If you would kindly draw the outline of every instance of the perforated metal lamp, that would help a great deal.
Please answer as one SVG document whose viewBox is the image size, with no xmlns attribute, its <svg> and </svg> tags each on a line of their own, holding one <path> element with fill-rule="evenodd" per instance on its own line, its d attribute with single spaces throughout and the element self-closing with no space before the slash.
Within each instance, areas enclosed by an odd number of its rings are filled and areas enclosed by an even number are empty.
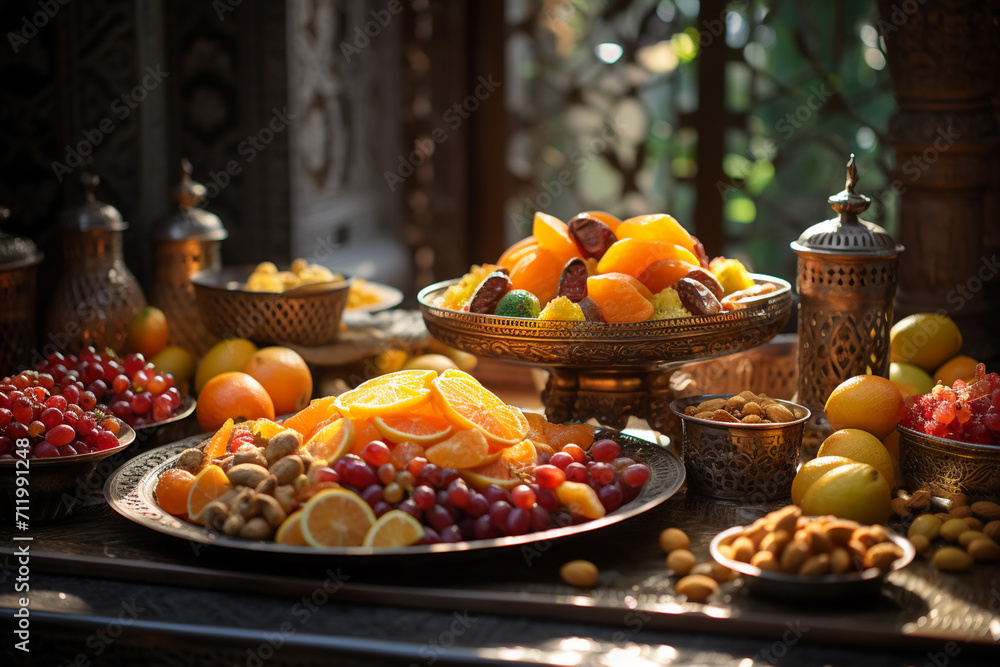
<svg viewBox="0 0 1000 667">
<path fill-rule="evenodd" d="M 151 303 L 162 310 L 170 323 L 171 344 L 177 344 L 195 354 L 202 354 L 218 339 L 206 329 L 200 317 L 191 276 L 201 270 L 221 270 L 221 242 L 229 236 L 219 217 L 197 206 L 205 199 L 206 187 L 191 179 L 192 167 L 186 159 L 181 162 L 181 180 L 172 194 L 178 208 L 157 225 L 153 233 L 154 278 L 151 295 Z"/>
<path fill-rule="evenodd" d="M 122 233 L 128 226 L 116 208 L 96 199 L 94 191 L 100 180 L 95 174 L 85 172 L 80 176 L 84 199 L 83 204 L 65 209 L 60 217 L 59 228 L 62 235 L 65 272 L 57 283 L 47 315 L 48 342 L 56 342 L 61 351 L 76 352 L 89 344 L 99 349 L 108 348 L 123 350 L 128 320 L 146 305 L 146 299 L 136 279 L 124 262 Z"/>
<path fill-rule="evenodd" d="M 856 193 L 857 171 L 853 153 L 848 164 L 845 190 L 829 198 L 829 203 L 839 216 L 809 227 L 791 247 L 798 256 L 797 288 L 800 298 L 798 321 L 798 401 L 814 412 L 803 444 L 811 431 L 814 439 L 829 429 L 822 411 L 827 397 L 844 380 L 859 374 L 888 375 L 890 360 L 889 332 L 893 322 L 893 303 L 897 286 L 899 254 L 905 250 L 882 227 L 857 217 L 870 206 L 870 198 Z"/>
</svg>

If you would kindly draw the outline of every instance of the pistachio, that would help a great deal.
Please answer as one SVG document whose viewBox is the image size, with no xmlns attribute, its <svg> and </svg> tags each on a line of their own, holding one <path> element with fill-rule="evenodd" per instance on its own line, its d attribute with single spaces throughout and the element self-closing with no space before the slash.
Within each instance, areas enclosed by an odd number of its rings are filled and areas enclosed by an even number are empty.
<svg viewBox="0 0 1000 667">
<path fill-rule="evenodd" d="M 909 538 L 917 554 L 923 554 L 929 549 L 930 543 L 929 539 L 925 536 L 921 534 L 916 534 Z"/>
<path fill-rule="evenodd" d="M 967 553 L 976 561 L 982 561 L 991 562 L 1000 560 L 1000 546 L 994 541 L 988 538 L 983 538 L 972 541 L 967 547 Z"/>
<path fill-rule="evenodd" d="M 966 551 L 957 547 L 947 546 L 939 549 L 934 555 L 932 562 L 937 569 L 947 571 L 964 571 L 969 569 L 973 563 L 973 557 L 969 555 Z"/>
</svg>

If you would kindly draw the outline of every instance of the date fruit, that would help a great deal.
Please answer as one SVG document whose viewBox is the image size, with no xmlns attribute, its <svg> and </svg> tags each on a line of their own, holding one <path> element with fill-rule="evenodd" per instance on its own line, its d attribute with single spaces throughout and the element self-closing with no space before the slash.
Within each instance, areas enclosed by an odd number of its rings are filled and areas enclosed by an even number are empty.
<svg viewBox="0 0 1000 667">
<path fill-rule="evenodd" d="M 583 312 L 587 322 L 598 322 L 603 323 L 606 321 L 597 303 L 590 296 L 586 296 L 578 302 L 578 304 Z"/>
<path fill-rule="evenodd" d="M 685 277 L 678 280 L 673 286 L 677 292 L 684 307 L 695 316 L 713 315 L 719 313 L 722 308 L 720 302 L 705 285 L 693 279 Z"/>
<path fill-rule="evenodd" d="M 694 244 L 693 251 L 696 257 L 697 257 L 702 268 L 708 269 L 711 264 L 704 246 L 697 237 L 692 236 L 693 244 Z"/>
<path fill-rule="evenodd" d="M 615 234 L 608 225 L 598 220 L 588 217 L 582 213 L 568 222 L 568 231 L 585 257 L 600 259 L 611 246 L 618 240 Z"/>
<path fill-rule="evenodd" d="M 696 281 L 707 287 L 716 299 L 722 300 L 724 293 L 724 289 L 719 281 L 711 272 L 701 268 L 697 268 L 690 271 L 685 277 Z"/>
<path fill-rule="evenodd" d="M 558 285 L 557 296 L 565 296 L 571 301 L 575 303 L 580 303 L 587 295 L 587 284 L 588 272 L 586 264 L 581 258 L 573 258 L 566 263 L 562 271 Z"/>
<path fill-rule="evenodd" d="M 469 312 L 480 314 L 493 314 L 501 298 L 512 289 L 512 284 L 510 279 L 503 271 L 493 271 L 479 284 L 468 303 Z"/>
</svg>

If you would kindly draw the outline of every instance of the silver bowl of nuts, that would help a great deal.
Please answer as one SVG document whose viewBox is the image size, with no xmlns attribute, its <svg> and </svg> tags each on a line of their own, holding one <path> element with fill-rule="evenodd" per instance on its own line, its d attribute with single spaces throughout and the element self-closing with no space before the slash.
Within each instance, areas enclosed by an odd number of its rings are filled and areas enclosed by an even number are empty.
<svg viewBox="0 0 1000 667">
<path fill-rule="evenodd" d="M 804 424 L 812 414 L 806 407 L 745 391 L 734 395 L 715 394 L 686 397 L 672 401 L 670 410 L 681 419 L 683 435 L 681 448 L 686 470 L 688 488 L 695 492 L 713 497 L 753 502 L 761 502 L 788 497 L 797 468 Z"/>
<path fill-rule="evenodd" d="M 750 592 L 757 595 L 803 601 L 814 605 L 817 600 L 847 599 L 877 594 L 888 573 L 903 568 L 913 560 L 916 551 L 910 541 L 888 531 L 880 525 L 865 525 L 831 516 L 805 517 L 797 506 L 791 505 L 770 513 L 749 526 L 738 526 L 719 533 L 710 543 L 710 554 L 720 564 L 741 574 Z"/>
</svg>

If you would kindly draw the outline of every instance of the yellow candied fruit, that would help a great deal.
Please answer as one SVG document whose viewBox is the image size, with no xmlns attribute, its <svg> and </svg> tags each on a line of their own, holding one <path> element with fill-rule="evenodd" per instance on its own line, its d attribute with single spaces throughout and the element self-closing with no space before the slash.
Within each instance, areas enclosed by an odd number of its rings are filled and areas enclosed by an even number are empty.
<svg viewBox="0 0 1000 667">
<path fill-rule="evenodd" d="M 471 297 L 481 282 L 491 273 L 499 268 L 497 265 L 490 264 L 472 265 L 469 273 L 465 274 L 458 282 L 447 289 L 439 302 L 439 307 L 455 310 L 460 310 Z"/>
<path fill-rule="evenodd" d="M 733 293 L 753 286 L 754 282 L 744 265 L 738 260 L 734 259 L 716 258 L 710 264 L 710 269 L 713 274 L 720 282 L 726 296 Z"/>
<path fill-rule="evenodd" d="M 666 288 L 653 296 L 652 303 L 654 307 L 654 315 L 649 319 L 654 320 L 673 319 L 691 317 L 691 313 L 683 307 L 679 295 L 675 289 L 671 288 Z"/>
<path fill-rule="evenodd" d="M 545 320 L 584 322 L 586 319 L 582 310 L 578 304 L 573 302 L 566 296 L 558 296 L 550 301 L 540 313 L 538 319 Z"/>
</svg>

